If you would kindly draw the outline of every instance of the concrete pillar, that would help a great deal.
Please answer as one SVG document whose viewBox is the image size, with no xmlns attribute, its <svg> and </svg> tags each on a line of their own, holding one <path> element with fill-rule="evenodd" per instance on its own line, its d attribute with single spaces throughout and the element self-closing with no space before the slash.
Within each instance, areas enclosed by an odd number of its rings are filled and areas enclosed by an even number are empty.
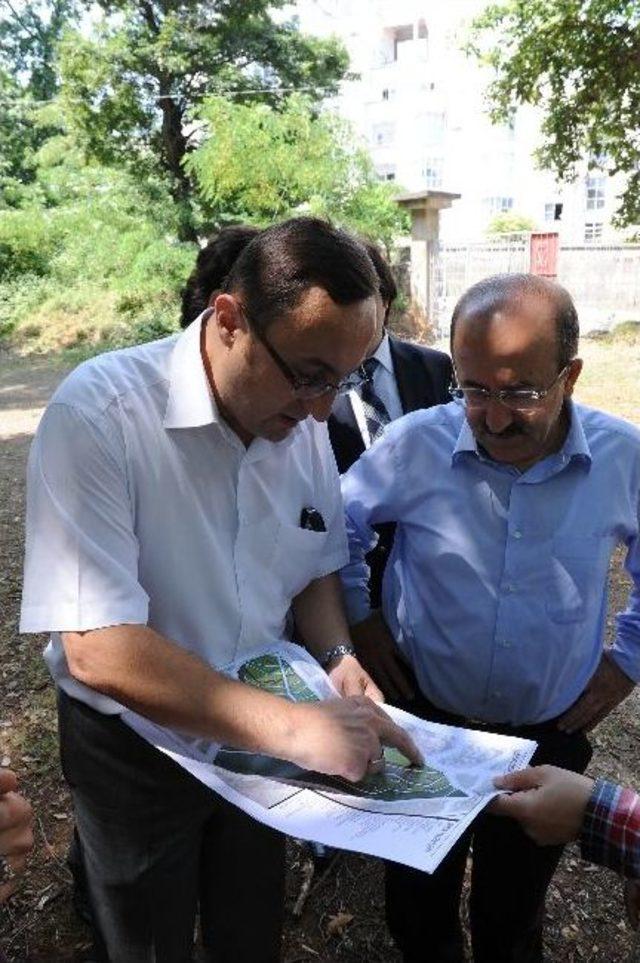
<svg viewBox="0 0 640 963">
<path fill-rule="evenodd" d="M 462 195 L 446 192 L 426 190 L 421 192 L 399 196 L 395 200 L 410 213 L 411 221 L 411 237 L 410 242 L 411 260 L 410 279 L 411 301 L 411 311 L 419 326 L 424 329 L 435 323 L 435 301 L 437 293 L 435 287 L 439 241 L 440 211 L 449 207 Z"/>
</svg>

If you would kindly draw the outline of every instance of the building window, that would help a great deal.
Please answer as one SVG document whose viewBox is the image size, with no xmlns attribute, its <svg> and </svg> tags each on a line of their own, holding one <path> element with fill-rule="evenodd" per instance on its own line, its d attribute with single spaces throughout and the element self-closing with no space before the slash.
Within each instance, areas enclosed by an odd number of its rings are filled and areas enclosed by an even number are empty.
<svg viewBox="0 0 640 963">
<path fill-rule="evenodd" d="M 545 203 L 544 210 L 544 220 L 547 222 L 560 221 L 562 217 L 563 204 L 558 202 Z"/>
<path fill-rule="evenodd" d="M 425 160 L 421 170 L 421 176 L 424 182 L 426 188 L 436 190 L 442 188 L 443 174 L 443 170 L 444 162 L 442 157 L 430 157 Z"/>
<path fill-rule="evenodd" d="M 506 212 L 512 210 L 514 201 L 513 197 L 501 196 L 493 196 L 485 199 L 485 206 L 487 209 L 490 216 Z"/>
<path fill-rule="evenodd" d="M 591 243 L 600 240 L 602 237 L 603 226 L 602 222 L 587 222 L 585 225 L 584 239 L 586 243 Z"/>
<path fill-rule="evenodd" d="M 394 33 L 394 59 L 396 62 L 399 58 L 399 46 L 403 43 L 408 42 L 413 40 L 413 24 L 400 26 L 395 28 Z"/>
<path fill-rule="evenodd" d="M 380 180 L 389 181 L 394 181 L 396 178 L 396 167 L 392 164 L 380 164 L 382 165 L 377 165 L 376 170 L 377 175 Z"/>
<path fill-rule="evenodd" d="M 415 136 L 417 141 L 423 144 L 432 144 L 437 145 L 441 144 L 445 134 L 446 126 L 446 117 L 445 113 L 439 112 L 425 112 L 416 116 L 415 121 Z"/>
<path fill-rule="evenodd" d="M 372 144 L 376 147 L 388 146 L 392 144 L 395 136 L 395 125 L 392 123 L 381 123 L 373 125 L 371 137 Z"/>
<path fill-rule="evenodd" d="M 419 59 L 423 60 L 427 59 L 428 31 L 426 23 L 422 18 L 417 22 L 417 31 L 413 23 L 395 27 L 392 34 L 393 38 L 393 47 L 394 51 L 393 58 L 397 62 L 410 49 L 406 47 L 402 53 L 400 49 L 402 44 L 410 43 L 415 40 L 425 42 L 414 48 L 415 53 Z"/>
<path fill-rule="evenodd" d="M 605 204 L 606 178 L 600 175 L 588 176 L 586 179 L 586 210 L 598 210 L 604 208 Z"/>
</svg>

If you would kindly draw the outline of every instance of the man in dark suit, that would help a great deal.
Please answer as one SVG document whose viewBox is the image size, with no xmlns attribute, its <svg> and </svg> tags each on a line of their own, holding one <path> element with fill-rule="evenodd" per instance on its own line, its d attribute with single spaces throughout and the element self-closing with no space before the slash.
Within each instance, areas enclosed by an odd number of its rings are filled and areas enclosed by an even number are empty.
<svg viewBox="0 0 640 963">
<path fill-rule="evenodd" d="M 379 436 L 387 423 L 415 410 L 449 402 L 451 398 L 448 390 L 452 380 L 451 358 L 445 353 L 403 340 L 387 332 L 387 322 L 391 306 L 397 295 L 397 288 L 389 266 L 378 248 L 368 243 L 366 247 L 380 280 L 380 339 L 376 348 L 364 364 L 370 375 L 370 381 L 357 392 L 336 398 L 328 423 L 330 438 L 339 472 L 344 473 Z M 372 608 L 380 608 L 382 580 L 385 566 L 392 545 L 395 527 L 392 523 L 377 526 L 379 542 L 367 558 L 371 570 L 370 591 Z M 393 679 L 387 679 L 386 696 L 391 699 L 398 695 L 411 696 L 400 676 L 393 687 Z"/>
</svg>

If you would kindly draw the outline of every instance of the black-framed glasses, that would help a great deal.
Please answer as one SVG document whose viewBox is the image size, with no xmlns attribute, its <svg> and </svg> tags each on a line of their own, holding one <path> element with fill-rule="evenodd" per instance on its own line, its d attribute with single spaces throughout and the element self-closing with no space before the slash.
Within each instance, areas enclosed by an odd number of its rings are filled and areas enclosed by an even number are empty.
<svg viewBox="0 0 640 963">
<path fill-rule="evenodd" d="M 336 383 L 327 380 L 323 378 L 304 378 L 299 376 L 280 355 L 257 325 L 252 321 L 245 308 L 240 302 L 236 301 L 249 327 L 264 347 L 289 384 L 294 395 L 301 400 L 310 400 L 318 398 L 330 393 L 342 395 L 360 387 L 369 380 L 369 376 L 362 365 L 357 369 Z"/>
<path fill-rule="evenodd" d="M 494 391 L 479 387 L 460 387 L 456 385 L 451 385 L 448 391 L 455 401 L 469 408 L 479 408 L 486 407 L 492 398 L 511 410 L 524 411 L 535 410 L 556 386 L 569 372 L 572 363 L 568 363 L 560 372 L 551 385 L 544 389 L 505 389 Z"/>
</svg>

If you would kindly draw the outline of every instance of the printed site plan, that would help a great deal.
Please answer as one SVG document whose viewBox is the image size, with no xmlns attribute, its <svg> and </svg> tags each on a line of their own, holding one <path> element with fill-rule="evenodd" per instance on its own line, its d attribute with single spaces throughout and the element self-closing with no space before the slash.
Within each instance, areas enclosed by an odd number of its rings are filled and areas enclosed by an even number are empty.
<svg viewBox="0 0 640 963">
<path fill-rule="evenodd" d="M 386 767 L 382 773 L 367 775 L 359 784 L 304 769 L 285 761 L 171 733 L 129 711 L 122 717 L 130 726 L 216 792 L 258 820 L 288 834 L 330 846 L 371 854 L 432 873 L 465 829 L 497 793 L 492 784 L 493 776 L 525 767 L 535 750 L 535 742 L 426 722 L 398 709 L 384 706 L 394 720 L 409 732 L 426 760 L 424 767 L 415 767 L 395 749 L 385 748 Z M 292 643 L 278 643 L 230 668 L 229 672 L 244 682 L 298 702 L 337 697 L 331 682 L 315 660 L 303 649 Z"/>
</svg>

